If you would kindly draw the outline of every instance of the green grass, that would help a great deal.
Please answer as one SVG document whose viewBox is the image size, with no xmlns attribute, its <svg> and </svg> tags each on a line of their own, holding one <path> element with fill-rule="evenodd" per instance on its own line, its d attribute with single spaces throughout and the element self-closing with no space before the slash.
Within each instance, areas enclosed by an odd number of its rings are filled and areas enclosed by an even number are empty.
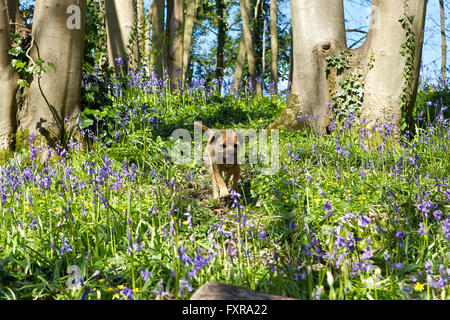
<svg viewBox="0 0 450 320">
<path fill-rule="evenodd" d="M 1 167 L 0 182 L 1 201 L 0 236 L 0 299 L 153 299 L 160 297 L 171 299 L 188 299 L 196 288 L 209 281 L 220 281 L 270 293 L 306 299 L 449 299 L 450 258 L 449 253 L 449 123 L 436 121 L 420 125 L 410 141 L 403 137 L 398 145 L 381 127 L 376 139 L 358 126 L 347 128 L 345 123 L 338 123 L 331 134 L 323 135 L 312 132 L 280 132 L 280 169 L 275 175 L 261 175 L 261 165 L 244 165 L 238 198 L 225 200 L 210 199 L 212 192 L 207 171 L 203 165 L 193 162 L 175 166 L 167 155 L 174 143 L 168 138 L 174 129 L 183 128 L 193 131 L 192 122 L 196 119 L 213 128 L 265 128 L 276 118 L 284 104 L 282 96 L 276 100 L 227 95 L 223 98 L 200 89 L 172 95 L 166 89 L 149 91 L 139 82 L 122 88 L 122 94 L 110 90 L 111 105 L 86 110 L 80 122 L 96 138 L 85 143 L 84 151 L 71 144 L 64 155 L 42 162 L 36 161 L 33 147 L 18 152 Z M 67 287 L 69 265 L 81 269 L 83 284 L 72 289 Z"/>
</svg>

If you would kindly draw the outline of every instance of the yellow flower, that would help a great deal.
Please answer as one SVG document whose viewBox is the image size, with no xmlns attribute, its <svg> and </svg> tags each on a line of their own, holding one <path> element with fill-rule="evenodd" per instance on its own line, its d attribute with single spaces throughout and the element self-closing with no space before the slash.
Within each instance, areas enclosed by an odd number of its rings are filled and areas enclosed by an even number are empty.
<svg viewBox="0 0 450 320">
<path fill-rule="evenodd" d="M 116 299 L 120 297 L 121 296 L 117 293 L 113 295 L 113 299 Z"/>
<path fill-rule="evenodd" d="M 420 292 L 424 290 L 424 285 L 419 282 L 417 282 L 414 287 L 415 290 Z"/>
<path fill-rule="evenodd" d="M 102 283 L 106 280 L 103 278 L 98 280 L 99 283 Z"/>
<path fill-rule="evenodd" d="M 124 289 L 124 285 L 119 285 L 116 287 L 120 290 Z"/>
<path fill-rule="evenodd" d="M 111 287 L 109 288 L 108 288 L 104 291 L 109 292 L 115 290 Z"/>
</svg>

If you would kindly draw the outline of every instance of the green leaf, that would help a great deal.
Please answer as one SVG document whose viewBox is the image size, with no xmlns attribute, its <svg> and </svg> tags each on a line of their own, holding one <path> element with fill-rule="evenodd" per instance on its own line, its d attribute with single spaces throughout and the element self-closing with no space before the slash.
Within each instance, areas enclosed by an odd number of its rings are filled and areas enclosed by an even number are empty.
<svg viewBox="0 0 450 320">
<path fill-rule="evenodd" d="M 17 57 L 22 53 L 24 52 L 22 48 L 19 46 L 15 48 L 9 50 L 8 53 L 13 56 Z"/>
<path fill-rule="evenodd" d="M 20 79 L 17 81 L 17 85 L 22 88 L 26 88 L 29 87 L 29 83 L 25 80 L 24 79 Z"/>
<path fill-rule="evenodd" d="M 18 60 L 14 59 L 12 62 L 13 67 L 18 71 L 20 72 L 26 65 L 26 63 L 20 60 Z"/>
<path fill-rule="evenodd" d="M 80 128 L 83 129 L 87 128 L 89 126 L 94 124 L 94 120 L 90 118 L 89 119 L 86 115 L 82 114 L 80 117 L 79 124 Z"/>
<path fill-rule="evenodd" d="M 50 67 L 55 71 L 56 71 L 56 67 L 55 66 L 52 62 L 48 62 L 48 66 Z"/>
</svg>

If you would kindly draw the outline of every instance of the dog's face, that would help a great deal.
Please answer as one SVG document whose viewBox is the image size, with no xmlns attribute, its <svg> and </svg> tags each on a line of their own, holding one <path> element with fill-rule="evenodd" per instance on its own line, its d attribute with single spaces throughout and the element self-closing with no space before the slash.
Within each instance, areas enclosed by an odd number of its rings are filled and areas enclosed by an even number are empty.
<svg viewBox="0 0 450 320">
<path fill-rule="evenodd" d="M 221 130 L 215 132 L 211 137 L 209 141 L 210 154 L 213 160 L 217 164 L 222 164 L 228 167 L 238 164 L 238 154 L 240 149 L 241 141 L 240 137 L 235 131 L 231 130 Z"/>
</svg>

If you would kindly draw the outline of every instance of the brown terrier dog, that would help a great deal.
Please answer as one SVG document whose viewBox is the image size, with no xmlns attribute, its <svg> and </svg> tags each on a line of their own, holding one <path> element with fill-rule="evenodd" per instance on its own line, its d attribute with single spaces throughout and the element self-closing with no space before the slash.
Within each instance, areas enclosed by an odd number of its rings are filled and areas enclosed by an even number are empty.
<svg viewBox="0 0 450 320">
<path fill-rule="evenodd" d="M 234 130 L 212 130 L 198 122 L 194 122 L 193 125 L 198 128 L 200 128 L 209 135 L 206 146 L 206 150 L 208 157 L 207 164 L 209 173 L 211 177 L 213 188 L 213 198 L 220 198 L 229 196 L 227 185 L 231 176 L 233 176 L 233 189 L 238 192 L 238 181 L 240 174 L 240 166 L 238 163 L 238 154 L 241 143 L 241 138 Z M 223 179 L 221 174 L 225 173 L 225 182 Z"/>
</svg>

